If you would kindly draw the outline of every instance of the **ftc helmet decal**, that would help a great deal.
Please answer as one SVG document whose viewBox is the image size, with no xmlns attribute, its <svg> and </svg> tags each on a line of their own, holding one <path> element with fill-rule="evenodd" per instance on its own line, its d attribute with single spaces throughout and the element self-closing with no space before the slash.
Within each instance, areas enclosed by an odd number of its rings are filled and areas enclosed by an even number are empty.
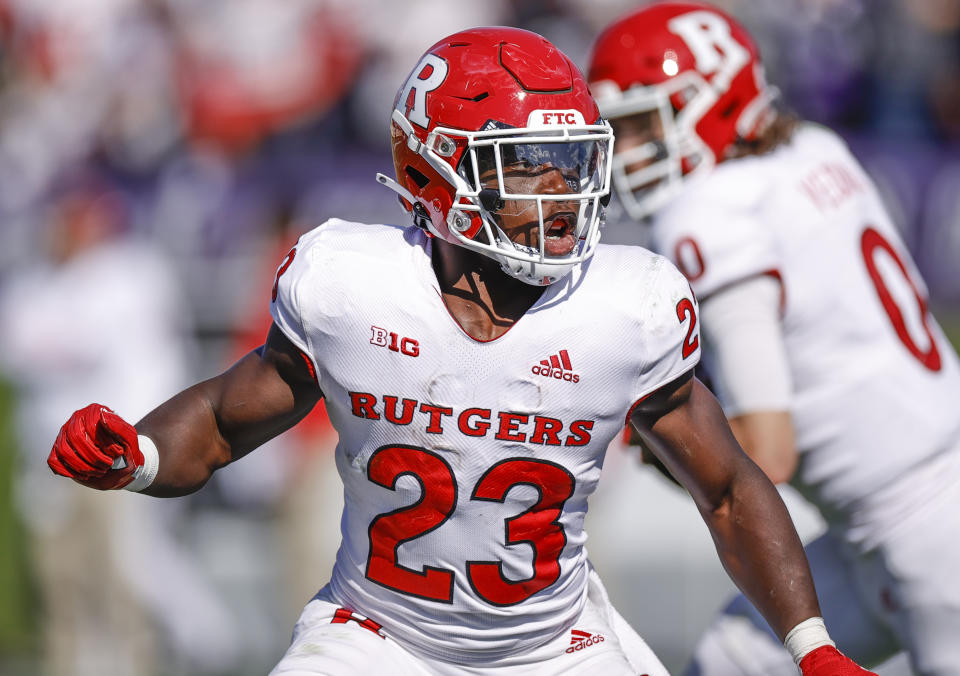
<svg viewBox="0 0 960 676">
<path fill-rule="evenodd" d="M 527 128 L 574 126 L 585 126 L 586 122 L 581 112 L 575 109 L 553 110 L 538 109 L 531 112 L 528 118 L 527 123 Z"/>
</svg>

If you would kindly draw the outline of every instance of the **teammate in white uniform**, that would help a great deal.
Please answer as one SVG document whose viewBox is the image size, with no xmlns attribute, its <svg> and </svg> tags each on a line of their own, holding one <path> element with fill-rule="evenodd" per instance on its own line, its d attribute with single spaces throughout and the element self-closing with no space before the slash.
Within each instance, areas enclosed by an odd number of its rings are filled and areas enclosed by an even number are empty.
<svg viewBox="0 0 960 676">
<path fill-rule="evenodd" d="M 597 485 L 606 447 L 629 418 L 691 492 L 715 538 L 723 563 L 784 639 L 807 676 L 867 674 L 835 649 L 824 628 L 800 541 L 772 484 L 738 447 L 713 396 L 691 375 L 699 356 L 698 307 L 685 277 L 664 258 L 639 248 L 598 246 L 599 225 L 609 188 L 612 135 L 574 64 L 540 36 L 508 27 L 466 30 L 439 42 L 424 55 L 396 97 L 391 129 L 397 181 L 380 176 L 413 215 L 414 226 L 368 225 L 332 220 L 304 236 L 279 266 L 272 296 L 273 326 L 264 345 L 222 375 L 188 389 L 151 412 L 134 428 L 97 403 L 80 410 L 66 423 L 48 461 L 55 472 L 99 488 L 127 487 L 161 497 L 196 491 L 214 471 L 297 422 L 323 396 L 340 439 L 335 458 L 344 486 L 342 541 L 331 580 L 304 609 L 289 649 L 274 674 L 366 674 L 388 667 L 392 674 L 667 674 L 655 656 L 614 610 L 587 559 L 583 526 L 588 497 Z"/>
<path fill-rule="evenodd" d="M 927 309 L 925 286 L 868 176 L 833 131 L 792 119 L 774 110 L 754 43 L 741 26 L 719 10 L 700 4 L 668 2 L 646 7 L 615 22 L 596 41 L 589 72 L 592 91 L 617 134 L 613 180 L 623 206 L 639 220 L 651 216 L 653 247 L 671 257 L 689 279 L 702 307 L 705 364 L 741 445 L 775 482 L 790 481 L 821 510 L 830 528 L 807 549 L 827 623 L 842 650 L 858 661 L 875 664 L 905 648 L 918 674 L 960 675 L 960 549 L 953 542 L 960 526 L 960 418 L 954 409 L 960 394 L 958 358 Z M 742 597 L 731 604 L 698 644 L 692 674 L 793 674 L 792 661 L 756 611 Z"/>
</svg>

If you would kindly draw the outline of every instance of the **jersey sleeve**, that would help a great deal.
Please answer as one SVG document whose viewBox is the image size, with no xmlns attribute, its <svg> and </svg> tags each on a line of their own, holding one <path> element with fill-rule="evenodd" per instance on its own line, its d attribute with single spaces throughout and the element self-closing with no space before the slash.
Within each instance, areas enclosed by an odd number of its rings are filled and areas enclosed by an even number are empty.
<svg viewBox="0 0 960 676">
<path fill-rule="evenodd" d="M 689 283 L 676 267 L 662 258 L 660 269 L 651 286 L 641 308 L 644 352 L 642 365 L 637 378 L 634 400 L 638 401 L 692 369 L 700 361 L 699 312 L 698 303 Z"/>
<path fill-rule="evenodd" d="M 764 411 L 788 411 L 791 403 L 792 381 L 780 320 L 780 285 L 772 277 L 760 276 L 724 289 L 704 300 L 702 305 L 703 333 L 705 342 L 704 361 L 711 374 L 715 393 L 728 417 Z"/>
<path fill-rule="evenodd" d="M 292 343 L 310 360 L 313 371 L 319 376 L 308 329 L 304 317 L 306 290 L 311 283 L 312 270 L 311 265 L 312 251 L 315 247 L 315 230 L 301 237 L 296 244 L 286 255 L 279 264 L 271 292 L 270 312 L 275 324 Z"/>
<path fill-rule="evenodd" d="M 781 263 L 771 232 L 764 225 L 762 215 L 753 204 L 730 204 L 718 199 L 704 199 L 684 200 L 677 206 L 668 210 L 656 220 L 652 234 L 654 248 L 667 257 L 685 274 L 698 298 L 704 299 L 723 288 L 755 276 L 774 273 L 779 270 Z"/>
</svg>

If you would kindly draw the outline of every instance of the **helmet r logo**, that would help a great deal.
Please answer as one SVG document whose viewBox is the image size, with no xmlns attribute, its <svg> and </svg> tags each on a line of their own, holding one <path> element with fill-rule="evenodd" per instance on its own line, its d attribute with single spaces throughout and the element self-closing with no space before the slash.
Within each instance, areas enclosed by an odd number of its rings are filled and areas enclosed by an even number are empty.
<svg viewBox="0 0 960 676">
<path fill-rule="evenodd" d="M 448 73 L 448 65 L 446 61 L 437 55 L 427 53 L 421 60 L 408 79 L 402 90 L 397 103 L 398 110 L 403 114 L 412 89 L 414 92 L 413 103 L 410 111 L 406 115 L 409 121 L 425 128 L 429 127 L 430 119 L 427 114 L 426 94 L 440 87 Z"/>
<path fill-rule="evenodd" d="M 748 51 L 731 35 L 731 27 L 721 16 L 707 11 L 698 11 L 675 17 L 667 23 L 669 30 L 680 37 L 687 44 L 694 56 L 697 70 L 706 74 L 717 73 L 714 83 L 716 87 L 726 89 L 735 75 L 751 60 Z"/>
</svg>

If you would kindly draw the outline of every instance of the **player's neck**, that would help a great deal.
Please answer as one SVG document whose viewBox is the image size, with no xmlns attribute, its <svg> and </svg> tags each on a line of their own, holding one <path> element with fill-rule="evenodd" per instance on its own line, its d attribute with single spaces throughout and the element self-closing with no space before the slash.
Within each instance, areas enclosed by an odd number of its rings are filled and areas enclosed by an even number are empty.
<svg viewBox="0 0 960 676">
<path fill-rule="evenodd" d="M 436 275 L 443 300 L 448 310 L 468 335 L 477 340 L 486 341 L 498 338 L 511 328 L 542 295 L 544 288 L 526 284 L 505 274 L 495 260 L 434 238 L 433 243 L 432 265 Z"/>
</svg>

